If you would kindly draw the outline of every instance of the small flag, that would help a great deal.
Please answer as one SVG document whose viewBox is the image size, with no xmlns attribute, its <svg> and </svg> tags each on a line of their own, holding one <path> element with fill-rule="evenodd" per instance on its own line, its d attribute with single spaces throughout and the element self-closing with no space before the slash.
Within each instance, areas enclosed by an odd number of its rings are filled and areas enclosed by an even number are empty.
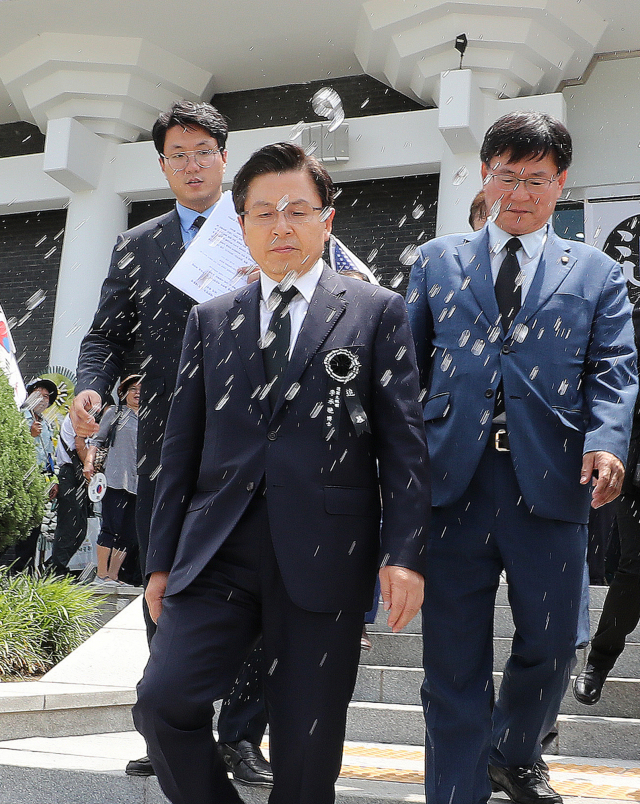
<svg viewBox="0 0 640 804">
<path fill-rule="evenodd" d="M 27 395 L 23 380 L 15 355 L 15 347 L 9 329 L 7 320 L 1 306 L 0 307 L 0 368 L 6 375 L 13 389 L 15 401 L 18 407 L 23 403 Z"/>
<path fill-rule="evenodd" d="M 361 275 L 372 284 L 379 285 L 379 282 L 369 267 L 357 257 L 337 238 L 331 233 L 329 241 L 329 255 L 331 268 L 338 273 L 347 275 L 356 273 Z"/>
</svg>

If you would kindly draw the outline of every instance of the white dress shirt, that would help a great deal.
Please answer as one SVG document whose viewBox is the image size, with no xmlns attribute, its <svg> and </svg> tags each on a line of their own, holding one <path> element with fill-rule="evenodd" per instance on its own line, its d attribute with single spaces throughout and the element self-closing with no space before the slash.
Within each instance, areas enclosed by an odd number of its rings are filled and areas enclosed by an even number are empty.
<svg viewBox="0 0 640 804">
<path fill-rule="evenodd" d="M 495 284 L 499 271 L 506 254 L 505 246 L 512 237 L 518 237 L 523 247 L 516 254 L 522 275 L 521 294 L 522 305 L 530 288 L 538 266 L 542 252 L 548 236 L 548 223 L 538 230 L 529 234 L 519 235 L 512 235 L 505 232 L 492 221 L 488 221 L 489 249 L 493 283 Z"/>
<path fill-rule="evenodd" d="M 320 258 L 311 269 L 302 275 L 298 275 L 293 285 L 299 292 L 292 300 L 289 306 L 289 311 L 291 322 L 289 357 L 290 358 L 309 306 L 312 297 L 322 273 L 323 267 L 323 262 Z M 271 293 L 279 284 L 261 271 L 260 276 L 261 290 L 260 313 L 260 336 L 261 340 L 265 338 L 272 316 L 272 310 L 268 308 L 267 301 Z"/>
</svg>

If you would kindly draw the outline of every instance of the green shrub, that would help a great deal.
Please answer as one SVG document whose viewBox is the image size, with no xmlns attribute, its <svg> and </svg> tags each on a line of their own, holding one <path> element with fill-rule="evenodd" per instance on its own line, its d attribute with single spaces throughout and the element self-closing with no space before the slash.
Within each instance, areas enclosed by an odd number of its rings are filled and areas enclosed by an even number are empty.
<svg viewBox="0 0 640 804">
<path fill-rule="evenodd" d="M 69 578 L 61 578 L 50 575 L 41 576 L 22 573 L 10 575 L 7 568 L 0 568 L 0 676 L 26 676 L 44 673 L 77 647 L 96 630 L 99 619 L 99 600 L 88 587 L 76 583 Z"/>
<path fill-rule="evenodd" d="M 23 415 L 16 407 L 12 389 L 4 373 L 0 370 L 0 551 L 20 538 L 25 538 L 33 527 L 41 522 L 44 510 L 45 490 L 45 480 L 37 466 L 34 442 L 29 432 Z"/>
</svg>

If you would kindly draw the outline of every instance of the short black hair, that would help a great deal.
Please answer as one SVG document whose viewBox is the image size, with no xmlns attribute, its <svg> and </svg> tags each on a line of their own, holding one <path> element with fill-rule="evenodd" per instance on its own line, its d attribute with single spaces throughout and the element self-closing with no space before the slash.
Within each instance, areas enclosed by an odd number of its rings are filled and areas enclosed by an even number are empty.
<svg viewBox="0 0 640 804">
<path fill-rule="evenodd" d="M 232 195 L 236 211 L 239 215 L 245 211 L 244 207 L 249 187 L 252 181 L 258 176 L 273 173 L 281 173 L 306 170 L 313 181 L 320 197 L 323 207 L 331 207 L 334 199 L 334 187 L 331 177 L 315 156 L 309 155 L 300 147 L 290 142 L 280 142 L 265 146 L 254 152 L 237 173 L 234 179 L 232 190 Z"/>
<path fill-rule="evenodd" d="M 475 230 L 483 227 L 476 227 L 476 221 L 486 221 L 487 215 L 486 203 L 484 191 L 480 190 L 475 196 L 471 203 L 468 221 L 471 228 Z"/>
<path fill-rule="evenodd" d="M 558 120 L 547 114 L 533 111 L 520 111 L 505 115 L 497 120 L 486 133 L 480 152 L 481 161 L 488 166 L 494 157 L 508 155 L 509 162 L 515 162 L 527 159 L 542 159 L 550 154 L 555 161 L 558 172 L 564 172 L 569 166 L 572 159 L 572 139 L 566 127 Z"/>
<path fill-rule="evenodd" d="M 179 126 L 188 130 L 197 126 L 202 128 L 215 138 L 220 149 L 224 150 L 228 133 L 228 125 L 224 116 L 213 106 L 205 102 L 195 103 L 184 99 L 173 103 L 169 109 L 158 117 L 152 129 L 152 138 L 158 154 L 163 155 L 166 135 L 168 129 L 174 126 Z"/>
</svg>

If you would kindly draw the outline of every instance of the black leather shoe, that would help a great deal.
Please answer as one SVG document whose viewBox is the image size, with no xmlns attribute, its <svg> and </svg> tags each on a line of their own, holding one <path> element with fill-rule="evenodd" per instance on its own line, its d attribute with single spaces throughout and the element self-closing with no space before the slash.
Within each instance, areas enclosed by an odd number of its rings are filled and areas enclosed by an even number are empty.
<svg viewBox="0 0 640 804">
<path fill-rule="evenodd" d="M 246 740 L 242 740 L 234 743 L 220 743 L 219 748 L 225 762 L 232 773 L 235 780 L 242 783 L 255 786 L 273 786 L 273 776 L 271 767 L 263 755 L 258 745 L 253 744 Z"/>
<path fill-rule="evenodd" d="M 594 705 L 600 700 L 602 689 L 609 672 L 597 669 L 591 664 L 587 663 L 581 672 L 574 681 L 573 688 L 574 697 L 581 703 L 587 705 Z"/>
<path fill-rule="evenodd" d="M 516 804 L 562 804 L 562 798 L 549 785 L 538 762 L 534 766 L 502 767 L 489 765 L 488 770 L 493 789 L 504 792 Z"/>
<path fill-rule="evenodd" d="M 148 756 L 145 756 L 139 759 L 129 761 L 126 766 L 125 771 L 126 775 L 145 777 L 156 775 Z"/>
</svg>

